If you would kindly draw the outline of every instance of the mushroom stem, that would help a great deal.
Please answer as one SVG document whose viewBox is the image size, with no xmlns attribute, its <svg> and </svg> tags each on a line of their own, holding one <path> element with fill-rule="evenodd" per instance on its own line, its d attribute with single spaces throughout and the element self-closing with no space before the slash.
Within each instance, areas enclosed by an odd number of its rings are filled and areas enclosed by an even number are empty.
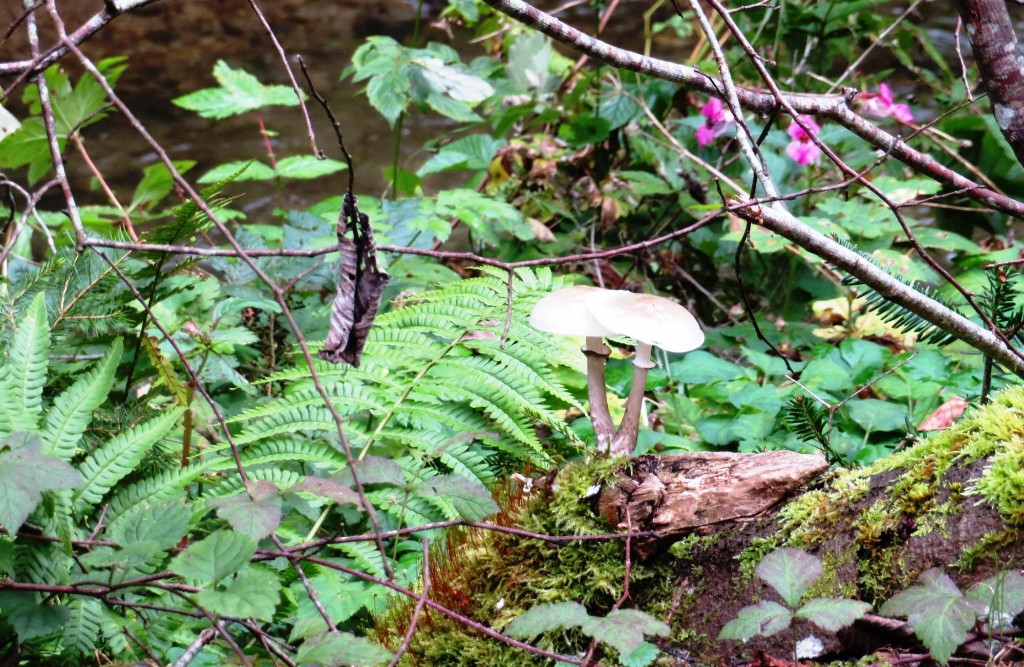
<svg viewBox="0 0 1024 667">
<path fill-rule="evenodd" d="M 608 452 L 616 431 L 611 418 L 607 400 L 605 368 L 607 358 L 610 354 L 610 350 L 603 342 L 602 337 L 592 337 L 588 336 L 583 351 L 587 359 L 588 394 L 590 406 L 590 413 L 598 445 L 598 452 Z"/>
<path fill-rule="evenodd" d="M 624 415 L 611 443 L 611 455 L 616 456 L 631 456 L 636 446 L 639 428 L 639 423 L 646 386 L 646 381 L 649 369 L 654 366 L 651 357 L 652 344 L 637 341 L 636 350 L 633 363 L 634 371 Z"/>
</svg>

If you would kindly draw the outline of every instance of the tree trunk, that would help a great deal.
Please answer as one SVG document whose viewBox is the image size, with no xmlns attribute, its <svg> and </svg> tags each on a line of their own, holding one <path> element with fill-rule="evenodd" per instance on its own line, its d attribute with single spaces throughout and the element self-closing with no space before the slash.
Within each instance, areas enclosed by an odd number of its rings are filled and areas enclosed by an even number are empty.
<svg viewBox="0 0 1024 667">
<path fill-rule="evenodd" d="M 1020 51 L 1016 34 L 1004 0 L 956 0 L 956 6 L 970 40 L 981 78 L 989 97 L 994 117 L 1019 161 L 1024 165 L 1024 58 Z"/>
</svg>

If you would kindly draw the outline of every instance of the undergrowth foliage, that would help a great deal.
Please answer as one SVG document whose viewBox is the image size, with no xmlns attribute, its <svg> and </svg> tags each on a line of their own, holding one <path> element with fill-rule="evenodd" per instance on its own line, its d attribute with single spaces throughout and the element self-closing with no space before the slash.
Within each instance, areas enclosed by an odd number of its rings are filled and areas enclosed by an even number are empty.
<svg viewBox="0 0 1024 667">
<path fill-rule="evenodd" d="M 163 572 L 196 587 L 194 602 L 218 616 L 288 623 L 291 640 L 310 640 L 302 655 L 311 665 L 322 652 L 340 651 L 346 662 L 375 661 L 383 651 L 349 635 L 344 651 L 335 646 L 323 618 L 282 563 L 255 557 L 257 549 L 274 531 L 289 545 L 313 539 L 324 522 L 364 525 L 333 422 L 309 384 L 306 369 L 285 367 L 261 381 L 279 386 L 281 396 L 232 418 L 245 485 L 233 473 L 237 465 L 229 449 L 214 445 L 198 450 L 186 467 L 172 467 L 139 479 L 140 465 L 161 439 L 181 446 L 183 408 L 164 398 L 163 414 L 121 432 L 99 447 L 86 447 L 82 440 L 96 409 L 105 402 L 124 352 L 116 340 L 98 362 L 76 374 L 64 391 L 46 400 L 50 344 L 45 292 L 38 292 L 16 322 L 0 371 L 7 399 L 0 407 L 0 525 L 17 539 L 4 538 L 0 572 L 25 584 L 100 582 L 82 596 L 53 599 L 27 589 L 0 593 L 8 631 L 16 632 L 26 651 L 74 657 L 101 645 L 114 654 L 125 651 L 125 632 L 141 638 L 150 646 L 172 646 L 206 624 L 206 617 L 167 617 L 153 624 L 132 605 L 159 605 L 187 612 L 193 605 L 175 584 L 168 591 L 144 585 L 145 576 Z M 420 295 L 378 319 L 359 369 L 321 364 L 323 382 L 345 417 L 351 445 L 360 452 L 358 469 L 369 498 L 395 528 L 453 519 L 480 521 L 498 510 L 487 488 L 504 469 L 546 464 L 574 452 L 580 442 L 555 410 L 580 406 L 555 373 L 578 356 L 572 346 L 530 328 L 525 318 L 536 299 L 563 284 L 548 271 L 520 271 L 510 281 L 503 271 L 461 280 Z M 363 610 L 380 611 L 391 591 L 329 570 L 310 575 L 309 585 L 324 601 L 335 624 Z M 325 561 L 386 578 L 382 556 L 369 541 L 336 544 Z M 395 540 L 391 566 L 407 584 L 415 580 L 418 540 Z M 94 536 L 93 526 L 103 526 L 105 542 L 74 559 L 70 547 Z M 542 446 L 535 429 L 540 423 L 561 447 Z M 207 536 L 184 546 L 180 540 L 199 528 Z M 123 587 L 125 598 L 107 599 Z M 57 534 L 59 543 L 39 538 Z M 515 297 L 508 311 L 508 288 Z"/>
</svg>

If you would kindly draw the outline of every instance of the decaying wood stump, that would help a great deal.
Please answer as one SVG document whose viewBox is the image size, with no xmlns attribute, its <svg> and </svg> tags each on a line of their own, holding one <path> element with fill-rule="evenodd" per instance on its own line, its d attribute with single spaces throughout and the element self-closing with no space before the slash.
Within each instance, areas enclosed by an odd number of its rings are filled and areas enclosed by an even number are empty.
<svg viewBox="0 0 1024 667">
<path fill-rule="evenodd" d="M 620 473 L 618 481 L 603 488 L 598 500 L 598 511 L 611 525 L 636 531 L 657 530 L 663 538 L 636 544 L 641 556 L 652 555 L 660 542 L 671 541 L 686 533 L 708 530 L 717 524 L 754 518 L 762 515 L 804 488 L 806 484 L 826 471 L 829 465 L 821 454 L 808 455 L 787 451 L 772 451 L 754 454 L 712 452 L 659 456 L 642 456 L 630 462 L 630 471 Z"/>
</svg>

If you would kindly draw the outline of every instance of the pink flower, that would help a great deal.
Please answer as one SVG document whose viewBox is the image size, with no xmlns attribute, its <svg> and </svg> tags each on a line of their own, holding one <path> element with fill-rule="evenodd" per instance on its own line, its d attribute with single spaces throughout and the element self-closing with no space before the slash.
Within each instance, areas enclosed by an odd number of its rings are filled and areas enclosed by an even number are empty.
<svg viewBox="0 0 1024 667">
<path fill-rule="evenodd" d="M 705 147 L 713 142 L 716 135 L 711 126 L 704 125 L 696 130 L 696 139 L 698 146 L 702 148 Z"/>
<path fill-rule="evenodd" d="M 894 116 L 899 123 L 908 124 L 913 123 L 913 114 L 909 106 L 905 104 L 895 104 L 891 88 L 884 82 L 879 85 L 879 93 L 862 93 L 858 95 L 865 112 L 880 117 Z"/>
<path fill-rule="evenodd" d="M 789 157 L 802 166 L 806 166 L 817 161 L 821 154 L 821 149 L 813 143 L 811 137 L 819 135 L 820 127 L 811 116 L 801 115 L 798 119 L 810 130 L 810 134 L 795 121 L 790 124 L 787 131 L 792 140 L 787 146 L 786 150 Z"/>
<path fill-rule="evenodd" d="M 697 129 L 695 137 L 699 147 L 704 147 L 710 145 L 716 137 L 724 133 L 733 121 L 733 114 L 726 110 L 721 100 L 712 97 L 701 109 L 700 114 L 705 117 L 706 121 L 704 125 Z"/>
</svg>

